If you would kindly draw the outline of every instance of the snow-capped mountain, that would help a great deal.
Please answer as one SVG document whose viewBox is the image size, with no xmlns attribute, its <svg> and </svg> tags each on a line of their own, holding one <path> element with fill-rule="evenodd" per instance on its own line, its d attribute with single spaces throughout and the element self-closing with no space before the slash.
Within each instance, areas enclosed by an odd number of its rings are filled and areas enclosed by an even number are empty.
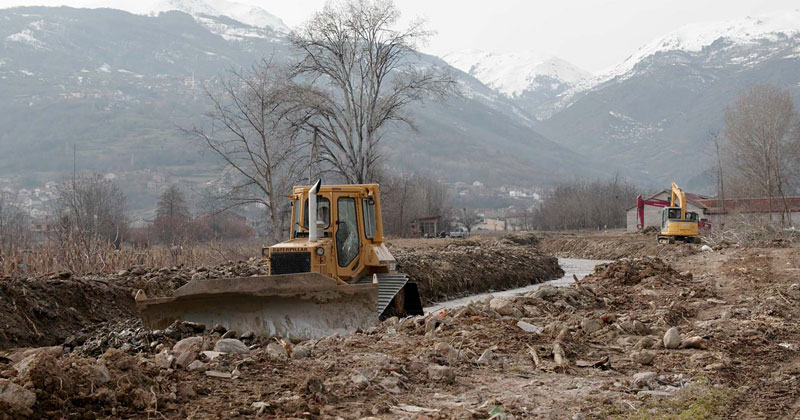
<svg viewBox="0 0 800 420">
<path fill-rule="evenodd" d="M 464 50 L 446 54 L 442 58 L 452 66 L 476 78 L 492 89 L 510 99 L 523 109 L 539 119 L 542 110 L 549 110 L 551 105 L 562 94 L 593 75 L 570 63 L 557 57 L 529 52 L 506 52 L 502 53 L 476 50 Z"/>
<path fill-rule="evenodd" d="M 708 167 L 709 133 L 720 130 L 723 125 L 724 109 L 744 90 L 756 84 L 772 84 L 792 91 L 795 97 L 800 97 L 800 11 L 790 11 L 766 16 L 750 17 L 728 22 L 714 22 L 683 27 L 647 44 L 615 68 L 600 77 L 583 81 L 562 95 L 559 103 L 537 128 L 547 136 L 581 153 L 600 157 L 611 167 L 625 166 L 649 178 L 674 179 L 690 187 L 701 185 Z"/>
<path fill-rule="evenodd" d="M 225 16 L 246 24 L 259 27 L 268 27 L 283 32 L 288 32 L 289 29 L 282 20 L 262 8 L 245 4 L 224 0 L 159 0 L 147 6 L 145 1 L 145 7 L 132 4 L 131 9 L 139 8 L 139 11 L 129 10 L 135 13 L 144 14 L 157 14 L 161 12 L 174 10 L 181 11 L 196 17 L 200 15 L 217 16 Z"/>
<path fill-rule="evenodd" d="M 699 54 L 712 46 L 719 47 L 720 52 L 735 50 L 743 51 L 761 44 L 776 43 L 791 38 L 800 33 L 800 9 L 729 21 L 709 22 L 686 25 L 646 44 L 621 63 L 595 77 L 585 78 L 579 81 L 568 91 L 563 94 L 560 106 L 566 106 L 574 96 L 615 79 L 626 79 L 634 74 L 638 65 L 659 54 L 676 53 Z M 719 64 L 753 66 L 760 60 L 767 58 L 770 54 L 757 54 L 753 56 L 745 56 L 741 54 L 728 55 L 728 62 L 720 62 Z"/>
<path fill-rule="evenodd" d="M 592 77 L 591 74 L 564 60 L 557 57 L 529 52 L 493 52 L 477 50 L 464 50 L 443 55 L 443 59 L 453 66 L 475 77 L 492 89 L 515 101 L 520 106 L 536 116 L 540 113 L 540 108 L 549 104 L 561 94 L 586 79 Z"/>
<path fill-rule="evenodd" d="M 477 78 L 490 87 L 509 97 L 515 97 L 529 90 L 535 90 L 545 84 L 550 85 L 554 83 L 571 86 L 591 76 L 591 74 L 564 60 L 557 57 L 537 54 L 532 52 L 510 52 L 500 53 L 477 50 L 464 50 L 447 54 L 441 57 L 451 65 Z"/>
<path fill-rule="evenodd" d="M 228 0 L 87 0 L 62 0 L 60 5 L 78 8 L 108 8 L 126 11 L 135 14 L 155 16 L 162 12 L 179 11 L 189 14 L 197 18 L 203 16 L 220 17 L 224 16 L 249 25 L 261 28 L 269 28 L 281 32 L 288 32 L 289 28 L 282 20 L 261 7 L 246 4 Z M 36 0 L 6 0 L 0 5 L 0 9 L 8 7 L 23 6 L 35 6 L 39 5 Z"/>
</svg>

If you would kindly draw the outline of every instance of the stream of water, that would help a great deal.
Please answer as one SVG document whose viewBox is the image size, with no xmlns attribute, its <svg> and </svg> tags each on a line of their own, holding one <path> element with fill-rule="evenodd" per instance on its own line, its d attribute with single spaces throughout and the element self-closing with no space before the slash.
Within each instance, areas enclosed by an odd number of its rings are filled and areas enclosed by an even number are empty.
<svg viewBox="0 0 800 420">
<path fill-rule="evenodd" d="M 437 303 L 431 306 L 424 308 L 425 312 L 430 312 L 435 313 L 444 309 L 448 309 L 463 306 L 473 301 L 481 301 L 488 297 L 498 297 L 518 295 L 538 288 L 544 285 L 549 285 L 559 287 L 568 285 L 574 282 L 573 275 L 577 276 L 580 279 L 594 271 L 595 265 L 610 262 L 605 260 L 580 259 L 570 258 L 559 258 L 558 262 L 564 273 L 561 278 L 519 288 L 507 290 L 474 295 Z"/>
</svg>

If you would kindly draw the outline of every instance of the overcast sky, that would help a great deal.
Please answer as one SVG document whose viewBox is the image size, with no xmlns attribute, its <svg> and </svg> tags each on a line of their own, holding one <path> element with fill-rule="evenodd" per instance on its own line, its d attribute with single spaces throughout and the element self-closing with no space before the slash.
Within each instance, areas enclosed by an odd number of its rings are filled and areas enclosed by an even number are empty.
<svg viewBox="0 0 800 420">
<path fill-rule="evenodd" d="M 427 18 L 430 28 L 438 32 L 422 50 L 439 54 L 450 51 L 472 48 L 494 51 L 528 50 L 558 56 L 594 73 L 599 73 L 619 63 L 645 44 L 685 24 L 735 19 L 800 8 L 799 0 L 519 0 L 395 0 L 407 19 L 418 17 Z M 314 10 L 321 8 L 326 0 L 234 0 L 259 6 L 279 17 L 290 26 L 296 26 L 306 20 Z M 75 5 L 122 4 L 113 0 L 0 0 L 0 7 L 22 4 L 56 5 L 65 3 Z M 121 0 L 129 3 L 137 0 Z"/>
</svg>

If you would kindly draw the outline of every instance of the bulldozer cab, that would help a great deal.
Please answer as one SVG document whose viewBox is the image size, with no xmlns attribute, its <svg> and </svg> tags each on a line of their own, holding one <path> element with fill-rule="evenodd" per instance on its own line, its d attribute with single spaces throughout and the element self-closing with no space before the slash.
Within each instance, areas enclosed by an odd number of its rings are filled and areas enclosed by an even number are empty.
<svg viewBox="0 0 800 420">
<path fill-rule="evenodd" d="M 270 247 L 269 252 L 271 274 L 288 274 L 300 272 L 317 272 L 350 283 L 368 275 L 379 273 L 387 273 L 394 269 L 394 260 L 384 245 L 378 184 L 358 184 L 354 185 L 331 185 L 319 186 L 314 197 L 310 197 L 313 186 L 296 186 L 289 198 L 292 203 L 292 227 L 289 240 Z M 308 263 L 286 266 L 291 253 L 297 254 L 297 259 L 309 259 Z M 309 208 L 311 202 L 316 202 L 314 213 Z"/>
</svg>

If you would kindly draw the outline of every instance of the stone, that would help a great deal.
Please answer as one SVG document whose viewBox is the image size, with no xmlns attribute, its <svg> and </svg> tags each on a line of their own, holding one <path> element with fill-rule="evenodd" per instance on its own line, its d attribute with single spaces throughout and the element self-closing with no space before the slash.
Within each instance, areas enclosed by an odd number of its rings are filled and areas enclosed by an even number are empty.
<svg viewBox="0 0 800 420">
<path fill-rule="evenodd" d="M 159 368 L 163 369 L 167 369 L 171 367 L 175 359 L 172 355 L 168 354 L 166 350 L 156 354 L 154 359 L 155 363 Z"/>
<path fill-rule="evenodd" d="M 92 379 L 93 383 L 98 384 L 103 384 L 108 383 L 112 379 L 109 371 L 107 367 L 103 364 L 97 364 L 95 365 L 90 365 L 87 367 L 89 375 Z"/>
<path fill-rule="evenodd" d="M 427 372 L 429 379 L 433 381 L 443 382 L 450 383 L 454 382 L 455 378 L 455 374 L 453 370 L 449 367 L 436 364 L 432 364 L 428 366 Z"/>
<path fill-rule="evenodd" d="M 485 350 L 478 359 L 476 363 L 483 364 L 489 364 L 494 359 L 494 355 L 492 350 L 491 348 Z"/>
<path fill-rule="evenodd" d="M 191 280 L 193 281 L 197 281 L 205 279 L 205 275 L 204 275 L 200 273 L 196 273 L 192 275 Z"/>
<path fill-rule="evenodd" d="M 698 336 L 693 336 L 682 340 L 680 344 L 680 348 L 685 348 L 700 349 L 704 350 L 708 348 L 708 341 L 702 337 Z"/>
<path fill-rule="evenodd" d="M 679 347 L 681 343 L 681 339 L 679 331 L 676 327 L 671 327 L 673 328 L 668 329 L 663 338 L 663 343 L 665 348 L 670 349 L 675 349 Z"/>
<path fill-rule="evenodd" d="M 645 325 L 645 324 L 638 320 L 634 320 L 632 323 L 632 332 L 637 335 L 647 335 L 651 333 L 651 332 L 650 328 Z"/>
<path fill-rule="evenodd" d="M 657 375 L 655 372 L 648 371 L 646 372 L 640 372 L 633 375 L 633 381 L 634 385 L 640 388 L 647 386 L 649 386 L 656 381 Z"/>
<path fill-rule="evenodd" d="M 544 328 L 521 320 L 519 321 L 518 321 L 516 325 L 523 330 L 530 333 L 536 334 L 540 334 L 543 332 Z"/>
<path fill-rule="evenodd" d="M 584 318 L 581 322 L 581 327 L 583 331 L 587 334 L 591 334 L 598 331 L 603 327 L 602 323 L 598 320 L 594 318 Z"/>
<path fill-rule="evenodd" d="M 360 372 L 356 372 L 351 376 L 351 380 L 357 389 L 361 389 L 365 388 L 369 385 L 369 381 L 367 377 L 361 373 Z"/>
<path fill-rule="evenodd" d="M 221 337 L 221 338 L 226 339 L 231 338 L 235 338 L 237 334 L 236 331 L 232 330 L 227 330 Z"/>
<path fill-rule="evenodd" d="M 198 345 L 202 346 L 203 341 L 203 337 L 196 336 L 194 337 L 190 337 L 183 339 L 179 341 L 174 345 L 172 349 L 173 353 L 179 353 L 187 350 Z"/>
<path fill-rule="evenodd" d="M 227 330 L 225 327 L 220 324 L 216 324 L 213 328 L 212 331 L 220 334 L 223 334 L 228 331 Z"/>
<path fill-rule="evenodd" d="M 223 372 L 212 370 L 207 370 L 209 371 L 205 371 L 205 375 L 211 377 L 227 379 L 231 379 L 232 375 L 231 373 Z"/>
<path fill-rule="evenodd" d="M 381 387 L 390 393 L 395 394 L 400 394 L 403 392 L 399 386 L 399 379 L 395 377 L 388 377 L 381 380 L 379 384 Z"/>
<path fill-rule="evenodd" d="M 656 355 L 652 352 L 644 350 L 640 351 L 635 351 L 630 354 L 630 357 L 633 362 L 643 365 L 650 365 L 654 360 Z"/>
<path fill-rule="evenodd" d="M 194 360 L 187 366 L 187 370 L 192 371 L 202 371 L 206 369 L 206 363 L 204 363 L 199 360 Z"/>
<path fill-rule="evenodd" d="M 184 321 L 183 320 L 182 325 L 183 326 L 195 333 L 202 333 L 206 330 L 206 326 L 204 324 L 190 321 Z"/>
<path fill-rule="evenodd" d="M 434 347 L 434 351 L 444 357 L 449 361 L 454 361 L 458 359 L 458 351 L 449 344 L 442 342 L 438 342 Z"/>
<path fill-rule="evenodd" d="M 134 269 L 130 271 L 131 274 L 136 276 L 140 276 L 146 274 L 147 272 L 147 270 L 145 268 L 141 267 L 135 267 Z"/>
<path fill-rule="evenodd" d="M 255 333 L 253 331 L 249 331 L 247 332 L 246 332 L 240 336 L 240 340 L 249 340 L 254 338 L 255 337 Z"/>
<path fill-rule="evenodd" d="M 0 402 L 8 406 L 12 412 L 25 413 L 33 407 L 36 402 L 36 394 L 6 379 L 0 379 Z"/>
<path fill-rule="evenodd" d="M 498 297 L 490 300 L 489 305 L 491 310 L 492 310 L 503 316 L 508 316 L 521 317 L 522 315 L 521 311 L 516 307 L 513 300 L 509 298 L 502 297 Z"/>
<path fill-rule="evenodd" d="M 285 348 L 280 344 L 276 342 L 272 342 L 267 345 L 266 351 L 270 358 L 277 360 L 288 360 L 288 354 Z"/>
<path fill-rule="evenodd" d="M 638 341 L 635 346 L 638 349 L 650 349 L 654 347 L 656 343 L 656 341 L 653 337 L 649 336 L 645 336 L 638 340 Z"/>
<path fill-rule="evenodd" d="M 306 358 L 311 357 L 311 350 L 310 346 L 304 345 L 296 345 L 292 350 L 291 358 L 296 359 L 302 359 Z"/>
<path fill-rule="evenodd" d="M 202 349 L 203 341 L 203 337 L 190 337 L 177 342 L 173 348 L 173 353 L 175 357 L 176 366 L 181 367 L 186 367 L 196 359 Z"/>
<path fill-rule="evenodd" d="M 182 398 L 187 399 L 195 397 L 197 394 L 193 386 L 190 382 L 179 382 L 177 386 L 177 395 Z"/>
<path fill-rule="evenodd" d="M 244 354 L 249 354 L 250 351 L 248 347 L 238 339 L 226 338 L 222 338 L 215 343 L 214 351 L 223 353 Z"/>
</svg>

